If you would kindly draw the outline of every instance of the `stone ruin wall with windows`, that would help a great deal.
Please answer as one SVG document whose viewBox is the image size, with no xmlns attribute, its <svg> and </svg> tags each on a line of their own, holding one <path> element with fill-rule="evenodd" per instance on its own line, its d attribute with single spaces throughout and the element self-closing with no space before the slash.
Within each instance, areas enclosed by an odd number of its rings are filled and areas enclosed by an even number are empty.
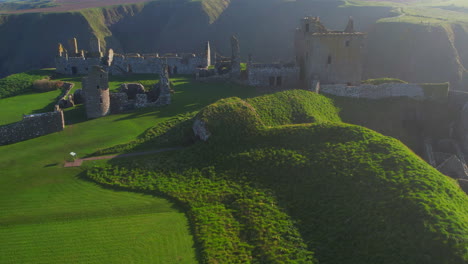
<svg viewBox="0 0 468 264">
<path fill-rule="evenodd" d="M 248 67 L 247 74 L 248 78 L 247 79 L 248 85 L 258 87 L 263 87 L 276 88 L 280 89 L 285 88 L 289 89 L 298 88 L 299 82 L 299 68 L 294 65 L 272 64 L 249 64 Z"/>
<path fill-rule="evenodd" d="M 101 66 L 108 72 L 114 75 L 130 73 L 147 74 L 157 74 L 161 72 L 161 65 L 166 64 L 170 74 L 195 74 L 198 68 L 206 68 L 211 65 L 211 50 L 209 42 L 205 44 L 203 52 L 199 54 L 190 53 L 172 54 L 165 54 L 161 57 L 158 53 L 148 54 L 141 54 L 137 53 L 125 54 L 114 54 L 113 50 L 109 49 L 105 55 L 102 51 L 99 40 L 95 37 L 90 40 L 91 51 L 79 50 L 76 38 L 70 40 L 68 50 L 64 48 L 62 44 L 59 44 L 57 56 L 55 60 L 56 68 L 56 72 L 67 75 L 85 75 L 89 73 L 92 65 L 97 65 Z"/>
<path fill-rule="evenodd" d="M 360 84 L 362 76 L 362 58 L 364 47 L 365 33 L 357 32 L 354 29 L 354 20 L 350 18 L 344 31 L 331 31 L 325 28 L 321 23 L 319 17 L 306 17 L 301 19 L 300 26 L 296 31 L 295 36 L 295 48 L 296 62 L 300 69 L 300 79 L 308 86 L 314 81 L 319 81 L 323 84 L 346 84 L 353 85 Z"/>
</svg>

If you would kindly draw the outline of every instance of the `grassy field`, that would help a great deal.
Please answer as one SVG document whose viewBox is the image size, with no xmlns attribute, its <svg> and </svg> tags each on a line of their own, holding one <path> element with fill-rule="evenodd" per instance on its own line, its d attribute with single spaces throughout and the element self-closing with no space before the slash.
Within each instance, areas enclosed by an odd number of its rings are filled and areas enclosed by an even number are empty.
<svg viewBox="0 0 468 264">
<path fill-rule="evenodd" d="M 196 83 L 185 77 L 172 78 L 176 91 L 172 105 L 162 108 L 153 108 L 86 121 L 80 115 L 82 108 L 70 109 L 64 114 L 70 117 L 75 117 L 76 123 L 68 125 L 63 132 L 56 133 L 19 143 L 0 147 L 0 233 L 1 263 L 21 263 L 34 261 L 36 263 L 62 263 L 66 262 L 81 263 L 152 263 L 191 263 L 196 262 L 194 243 L 184 214 L 166 200 L 152 196 L 104 189 L 79 177 L 82 169 L 61 167 L 70 152 L 75 151 L 81 158 L 99 149 L 130 141 L 151 127 L 177 114 L 198 110 L 220 98 L 234 95 L 241 96 L 250 96 L 255 92 L 248 88 L 223 84 L 204 84 Z M 30 94 L 28 98 L 39 106 L 41 101 L 44 106 L 48 104 L 54 94 Z M 19 113 L 31 111 L 37 107 L 26 104 L 14 104 L 9 101 L 13 110 Z M 157 77 L 142 76 L 143 82 L 157 83 Z M 78 77 L 67 81 L 80 81 Z M 117 80 L 113 85 L 118 86 Z"/>
<path fill-rule="evenodd" d="M 180 151 L 135 158 L 101 161 L 87 171 L 87 176 L 102 184 L 163 193 L 186 204 L 195 226 L 195 233 L 202 244 L 202 258 L 208 263 L 245 263 L 250 261 L 258 263 L 318 263 L 344 264 L 447 263 L 466 263 L 468 243 L 468 197 L 452 179 L 438 172 L 398 141 L 362 127 L 341 123 L 338 110 L 328 98 L 306 91 L 295 90 L 243 100 L 235 97 L 223 99 L 203 109 L 196 117 L 204 121 L 212 135 L 207 142 L 200 142 Z M 141 144 L 152 144 L 155 139 Z"/>
<path fill-rule="evenodd" d="M 23 114 L 29 114 L 53 111 L 53 105 L 57 102 L 57 98 L 62 92 L 58 90 L 44 93 L 30 93 L 2 99 L 0 99 L 0 109 L 2 109 L 2 113 L 0 116 L 0 125 L 3 125 L 11 123 L 20 121 Z"/>
</svg>

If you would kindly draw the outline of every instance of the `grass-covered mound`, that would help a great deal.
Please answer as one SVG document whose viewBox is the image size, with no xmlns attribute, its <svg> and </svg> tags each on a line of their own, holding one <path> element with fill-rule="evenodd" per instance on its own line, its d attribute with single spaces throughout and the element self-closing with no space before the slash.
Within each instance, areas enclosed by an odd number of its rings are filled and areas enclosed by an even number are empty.
<svg viewBox="0 0 468 264">
<path fill-rule="evenodd" d="M 35 71 L 30 71 L 11 75 L 4 78 L 0 79 L 0 99 L 17 95 L 33 91 L 33 82 L 37 80 L 43 79 L 49 76 L 51 72 L 47 70 L 33 70 Z"/>
<path fill-rule="evenodd" d="M 255 108 L 263 123 L 268 126 L 305 123 L 322 122 L 326 121 L 331 122 L 339 122 L 341 121 L 338 114 L 338 109 L 334 106 L 332 101 L 323 96 L 303 90 L 291 90 L 262 96 L 248 99 L 246 101 Z"/>
<path fill-rule="evenodd" d="M 334 122 L 322 122 L 310 124 L 286 124 L 268 127 L 261 113 L 270 111 L 267 106 L 262 110 L 256 109 L 253 103 L 285 95 L 280 93 L 243 101 L 235 98 L 223 100 L 202 110 L 198 116 L 204 118 L 215 137 L 180 151 L 126 160 L 109 161 L 111 166 L 94 167 L 87 172 L 88 177 L 107 185 L 154 191 L 169 196 L 185 205 L 194 225 L 196 238 L 200 242 L 204 263 L 316 263 L 312 256 L 322 263 L 465 263 L 468 259 L 468 198 L 454 181 L 436 171 L 398 141 L 361 127 Z M 232 129 L 232 122 L 252 126 L 247 135 L 241 128 Z M 323 103 L 324 97 L 314 95 L 310 105 Z M 309 93 L 304 91 L 292 91 L 296 93 Z M 235 139 L 237 131 L 242 134 Z"/>
</svg>

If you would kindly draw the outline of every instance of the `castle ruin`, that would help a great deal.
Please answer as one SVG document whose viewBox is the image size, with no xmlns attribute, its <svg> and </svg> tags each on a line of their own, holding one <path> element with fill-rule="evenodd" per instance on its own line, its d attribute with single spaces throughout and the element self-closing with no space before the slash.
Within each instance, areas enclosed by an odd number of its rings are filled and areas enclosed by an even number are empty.
<svg viewBox="0 0 468 264">
<path fill-rule="evenodd" d="M 300 26 L 296 31 L 295 36 L 295 48 L 296 62 L 300 69 L 300 81 L 304 83 L 307 87 L 315 80 L 319 81 L 323 84 L 342 84 L 355 85 L 360 84 L 362 76 L 362 54 L 364 47 L 365 33 L 355 32 L 353 19 L 350 17 L 348 23 L 344 31 L 331 31 L 325 28 L 318 17 L 306 17 L 301 19 Z"/>
<path fill-rule="evenodd" d="M 136 73 L 140 74 L 151 73 L 156 74 L 160 73 L 163 62 L 167 63 L 169 74 L 195 74 L 198 68 L 208 68 L 211 64 L 211 49 L 208 41 L 200 54 L 188 53 L 174 54 L 165 54 L 161 57 L 158 53 L 146 54 L 133 53 L 127 54 L 117 54 L 110 48 L 105 55 L 102 51 L 101 43 L 94 35 L 90 40 L 90 51 L 79 50 L 78 46 L 78 42 L 76 38 L 69 40 L 68 50 L 61 44 L 58 45 L 58 52 L 55 60 L 56 68 L 56 72 L 68 75 L 84 75 L 90 73 L 92 66 L 97 65 L 101 66 L 110 74 L 119 75 L 117 74 Z"/>
</svg>

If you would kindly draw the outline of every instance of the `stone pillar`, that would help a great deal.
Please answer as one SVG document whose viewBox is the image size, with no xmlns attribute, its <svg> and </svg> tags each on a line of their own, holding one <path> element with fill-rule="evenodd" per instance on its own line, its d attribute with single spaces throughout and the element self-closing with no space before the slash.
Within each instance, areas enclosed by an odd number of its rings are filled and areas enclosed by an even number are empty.
<svg viewBox="0 0 468 264">
<path fill-rule="evenodd" d="M 241 71 L 240 60 L 240 50 L 239 43 L 238 39 L 234 36 L 232 36 L 231 39 L 232 56 L 231 57 L 231 77 L 232 79 L 236 79 L 240 78 Z"/>
<path fill-rule="evenodd" d="M 166 60 L 162 60 L 162 62 L 160 72 L 160 80 L 159 85 L 160 93 L 157 105 L 167 105 L 171 104 L 171 103 L 170 82 L 167 62 Z"/>
<path fill-rule="evenodd" d="M 58 52 L 57 56 L 59 57 L 63 57 L 64 55 L 64 49 L 62 44 L 60 42 L 58 45 Z"/>
<path fill-rule="evenodd" d="M 204 61 L 206 58 L 206 67 L 209 67 L 211 64 L 211 51 L 210 44 L 209 40 L 206 44 L 204 54 L 204 59 L 203 57 Z"/>
<path fill-rule="evenodd" d="M 102 54 L 101 47 L 99 39 L 96 36 L 92 35 L 90 39 L 90 44 L 89 57 L 102 57 Z"/>
<path fill-rule="evenodd" d="M 78 47 L 77 40 L 76 38 L 73 38 L 68 41 L 70 54 L 69 55 L 73 57 L 75 56 L 77 56 L 75 55 L 79 53 Z"/>
</svg>

